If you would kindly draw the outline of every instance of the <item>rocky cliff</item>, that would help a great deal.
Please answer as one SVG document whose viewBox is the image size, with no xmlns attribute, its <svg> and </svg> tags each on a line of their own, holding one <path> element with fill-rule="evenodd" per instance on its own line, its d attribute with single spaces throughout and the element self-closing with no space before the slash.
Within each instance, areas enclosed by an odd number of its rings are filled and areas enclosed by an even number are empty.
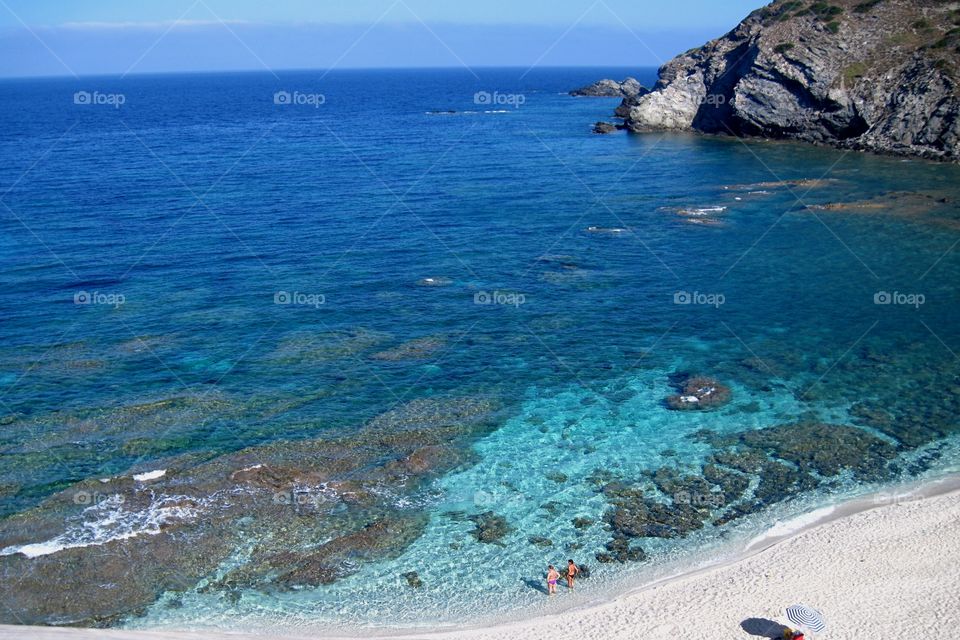
<svg viewBox="0 0 960 640">
<path fill-rule="evenodd" d="M 626 98 L 616 112 L 630 130 L 691 129 L 709 133 L 799 140 L 848 148 L 956 161 L 960 159 L 960 2 L 937 0 L 843 0 L 817 1 L 778 0 L 750 15 L 728 34 L 675 58 L 659 70 L 659 81 L 650 94 Z"/>
</svg>

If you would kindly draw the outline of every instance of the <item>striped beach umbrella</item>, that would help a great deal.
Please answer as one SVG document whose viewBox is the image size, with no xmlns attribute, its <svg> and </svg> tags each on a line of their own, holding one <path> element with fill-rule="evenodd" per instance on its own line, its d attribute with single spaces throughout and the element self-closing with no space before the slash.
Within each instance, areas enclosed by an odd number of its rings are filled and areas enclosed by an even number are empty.
<svg viewBox="0 0 960 640">
<path fill-rule="evenodd" d="M 794 605 L 786 608 L 786 618 L 793 624 L 810 632 L 819 633 L 825 630 L 826 624 L 823 615 L 820 611 L 804 605 Z"/>
</svg>

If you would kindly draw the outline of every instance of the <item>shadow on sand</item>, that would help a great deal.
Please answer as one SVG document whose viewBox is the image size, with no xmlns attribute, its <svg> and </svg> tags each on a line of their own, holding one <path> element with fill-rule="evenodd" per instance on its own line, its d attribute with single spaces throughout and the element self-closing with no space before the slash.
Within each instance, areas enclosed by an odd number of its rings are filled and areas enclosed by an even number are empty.
<svg viewBox="0 0 960 640">
<path fill-rule="evenodd" d="M 763 638 L 778 639 L 782 639 L 784 632 L 788 628 L 782 624 L 771 620 L 759 618 L 750 618 L 745 620 L 741 623 L 741 627 L 746 633 Z"/>
</svg>

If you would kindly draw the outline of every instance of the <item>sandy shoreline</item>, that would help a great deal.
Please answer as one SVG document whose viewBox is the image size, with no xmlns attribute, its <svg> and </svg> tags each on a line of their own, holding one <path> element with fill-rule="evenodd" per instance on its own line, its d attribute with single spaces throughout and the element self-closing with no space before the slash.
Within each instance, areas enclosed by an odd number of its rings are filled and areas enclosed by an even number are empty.
<svg viewBox="0 0 960 640">
<path fill-rule="evenodd" d="M 642 586 L 604 603 L 554 614 L 476 628 L 392 632 L 358 631 L 356 637 L 423 638 L 479 638 L 531 640 L 569 628 L 580 638 L 673 640 L 712 630 L 714 637 L 727 639 L 758 638 L 772 621 L 780 621 L 783 607 L 800 601 L 822 609 L 831 625 L 824 637 L 851 638 L 863 635 L 865 630 L 882 629 L 884 639 L 932 637 L 960 623 L 957 596 L 960 586 L 960 475 L 951 477 L 907 490 L 877 494 L 819 511 L 755 538 L 734 560 Z M 0 626 L 0 638 L 73 639 L 99 638 L 157 640 L 265 638 L 261 635 L 206 631 L 134 631 Z M 283 634 L 275 638 L 350 638 L 336 633 L 328 635 L 312 629 L 301 634 Z"/>
</svg>

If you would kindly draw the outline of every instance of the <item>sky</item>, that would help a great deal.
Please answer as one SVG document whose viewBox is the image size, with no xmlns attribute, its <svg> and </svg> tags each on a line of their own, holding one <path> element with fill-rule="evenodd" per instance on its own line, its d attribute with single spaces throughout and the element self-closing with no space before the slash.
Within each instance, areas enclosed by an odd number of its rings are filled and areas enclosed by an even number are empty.
<svg viewBox="0 0 960 640">
<path fill-rule="evenodd" d="M 157 73 L 164 72 L 308 69 L 384 67 L 509 66 L 658 66 L 677 54 L 727 32 L 753 10 L 766 3 L 758 0 L 378 0 L 0 0 L 0 77 Z"/>
</svg>

